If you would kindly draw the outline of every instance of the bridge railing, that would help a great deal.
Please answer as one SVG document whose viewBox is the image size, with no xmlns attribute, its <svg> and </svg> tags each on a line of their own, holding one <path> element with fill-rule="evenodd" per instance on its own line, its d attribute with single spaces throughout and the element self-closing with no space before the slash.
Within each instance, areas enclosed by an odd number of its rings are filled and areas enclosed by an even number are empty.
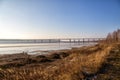
<svg viewBox="0 0 120 80">
<path fill-rule="evenodd" d="M 105 40 L 105 38 L 65 38 L 63 39 L 0 39 L 0 43 L 2 44 L 3 43 L 80 43 L 93 42 L 98 42 L 102 40 Z"/>
</svg>

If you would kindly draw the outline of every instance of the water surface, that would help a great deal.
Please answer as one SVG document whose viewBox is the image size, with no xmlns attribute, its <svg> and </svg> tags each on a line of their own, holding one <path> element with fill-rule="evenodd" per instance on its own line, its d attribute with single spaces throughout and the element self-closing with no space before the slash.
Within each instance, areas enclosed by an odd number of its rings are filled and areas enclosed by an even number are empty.
<svg viewBox="0 0 120 80">
<path fill-rule="evenodd" d="M 23 44 L 19 43 L 14 43 L 16 44 L 10 43 L 12 44 L 8 43 L 10 44 L 4 44 L 6 43 L 2 44 L 4 43 L 0 44 L 0 54 L 8 54 L 19 53 L 26 52 L 30 54 L 33 54 L 38 52 L 36 51 L 40 52 L 41 51 L 56 50 L 66 49 L 70 49 L 74 47 L 78 47 L 92 45 L 96 43 L 21 43 Z"/>
</svg>

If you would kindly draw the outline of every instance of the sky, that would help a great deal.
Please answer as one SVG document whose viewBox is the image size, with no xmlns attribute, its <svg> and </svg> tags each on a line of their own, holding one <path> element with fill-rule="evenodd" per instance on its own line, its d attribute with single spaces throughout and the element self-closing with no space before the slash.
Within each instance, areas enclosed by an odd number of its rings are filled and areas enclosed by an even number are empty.
<svg viewBox="0 0 120 80">
<path fill-rule="evenodd" d="M 119 28 L 120 28 L 120 0 L 0 0 L 0 39 L 39 39 L 58 38 L 91 38 L 106 37 L 107 33 L 111 32 Z"/>
</svg>

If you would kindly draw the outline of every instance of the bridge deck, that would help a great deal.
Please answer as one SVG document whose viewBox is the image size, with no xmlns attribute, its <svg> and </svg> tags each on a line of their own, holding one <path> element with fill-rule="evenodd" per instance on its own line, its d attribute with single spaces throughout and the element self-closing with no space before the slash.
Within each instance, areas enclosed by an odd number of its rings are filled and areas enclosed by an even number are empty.
<svg viewBox="0 0 120 80">
<path fill-rule="evenodd" d="M 65 38 L 61 39 L 0 39 L 0 43 L 80 43 L 93 42 L 98 42 L 105 39 L 106 38 Z"/>
</svg>

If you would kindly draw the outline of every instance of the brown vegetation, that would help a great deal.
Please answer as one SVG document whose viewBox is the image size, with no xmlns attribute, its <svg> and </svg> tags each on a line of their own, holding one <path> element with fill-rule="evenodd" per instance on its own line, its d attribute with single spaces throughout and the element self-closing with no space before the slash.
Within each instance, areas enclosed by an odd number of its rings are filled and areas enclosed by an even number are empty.
<svg viewBox="0 0 120 80">
<path fill-rule="evenodd" d="M 118 75 L 119 75 L 120 65 L 119 60 L 120 62 L 120 44 L 118 44 L 119 40 L 120 29 L 117 31 L 116 31 L 111 34 L 109 34 L 106 40 L 107 42 L 111 42 L 111 44 L 104 43 L 100 43 L 96 45 L 92 46 L 78 48 L 74 48 L 70 50 L 53 51 L 48 54 L 42 55 L 29 55 L 26 53 L 18 54 L 6 55 L 0 56 L 0 80 L 118 80 L 120 79 Z M 109 77 L 112 76 L 114 77 Z"/>
<path fill-rule="evenodd" d="M 120 29 L 118 29 L 118 30 L 108 34 L 107 39 L 106 37 L 107 42 L 111 43 L 112 41 L 112 43 L 115 42 L 119 42 L 120 40 Z"/>
<path fill-rule="evenodd" d="M 7 55 L 8 57 L 2 56 L 0 60 L 1 60 L 0 67 L 0 76 L 1 80 L 77 80 L 90 78 L 94 78 L 93 74 L 95 75 L 101 66 L 105 59 L 105 58 L 108 54 L 111 49 L 111 47 L 107 45 L 97 45 L 93 46 L 85 47 L 73 49 L 72 50 L 60 51 L 54 52 L 48 55 L 42 55 L 32 56 L 25 54 L 20 54 L 15 56 L 13 55 L 15 57 L 9 57 L 12 55 Z M 20 57 L 21 55 L 25 57 Z M 4 60 L 3 62 L 1 61 Z"/>
<path fill-rule="evenodd" d="M 102 66 L 99 70 L 99 74 L 96 76 L 98 77 L 97 80 L 120 80 L 120 75 L 119 77 L 120 73 L 120 43 L 116 43 L 115 45 L 114 43 L 114 46 L 107 57 L 106 58 L 106 59 L 102 65 Z"/>
</svg>

